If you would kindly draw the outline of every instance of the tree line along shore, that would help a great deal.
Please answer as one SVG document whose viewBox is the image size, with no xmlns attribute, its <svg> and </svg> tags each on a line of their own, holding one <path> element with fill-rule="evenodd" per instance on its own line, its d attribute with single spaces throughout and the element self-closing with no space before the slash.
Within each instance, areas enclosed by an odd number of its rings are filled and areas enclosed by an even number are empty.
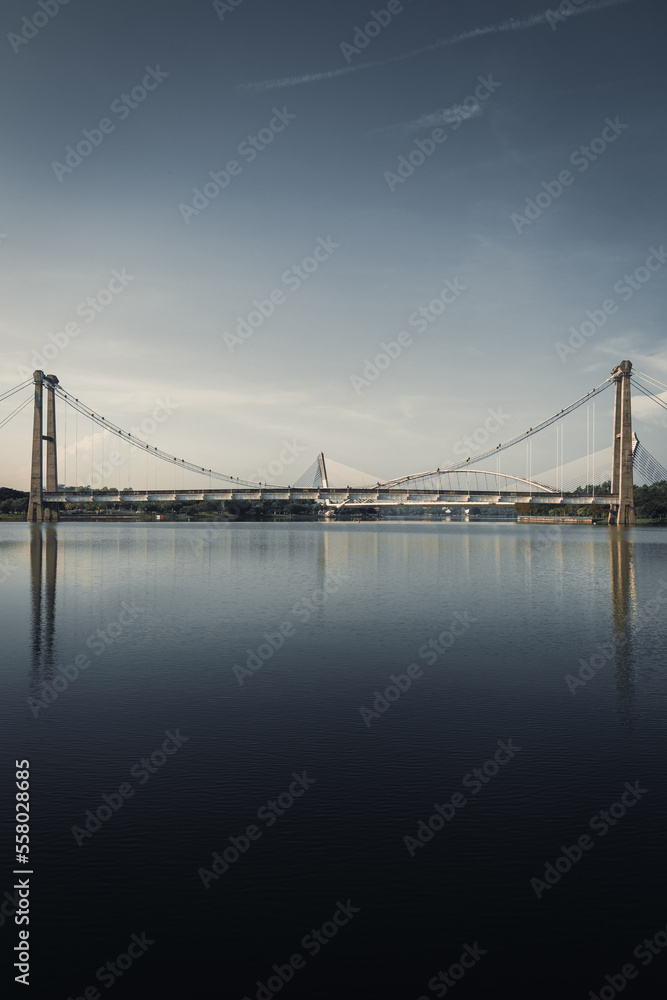
<svg viewBox="0 0 667 1000">
<path fill-rule="evenodd" d="M 256 501 L 151 501 L 143 503 L 121 500 L 112 505 L 100 502 L 92 503 L 69 503 L 61 505 L 61 515 L 66 519 L 99 515 L 145 518 L 152 520 L 160 516 L 170 520 L 192 519 L 247 520 L 299 519 L 324 517 L 373 519 L 401 515 L 424 518 L 440 518 L 445 515 L 443 509 L 430 507 L 394 508 L 372 507 L 336 512 L 315 501 L 268 500 Z M 512 507 L 477 507 L 472 503 L 468 509 L 470 516 L 513 519 L 525 515 L 606 520 L 607 505 L 515 503 Z M 645 523 L 667 523 L 667 480 L 648 486 L 634 485 L 634 498 L 637 520 Z M 0 519 L 21 520 L 26 517 L 29 493 L 2 486 L 0 490 Z M 454 508 L 451 512 L 452 516 L 463 515 L 463 508 Z M 602 493 L 610 486 L 604 482 L 595 489 Z M 590 491 L 586 486 L 581 493 Z"/>
</svg>

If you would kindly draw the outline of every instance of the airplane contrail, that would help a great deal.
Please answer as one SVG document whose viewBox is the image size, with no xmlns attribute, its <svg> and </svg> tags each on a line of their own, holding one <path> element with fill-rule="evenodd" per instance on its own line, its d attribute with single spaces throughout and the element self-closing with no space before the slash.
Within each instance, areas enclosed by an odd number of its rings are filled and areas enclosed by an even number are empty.
<svg viewBox="0 0 667 1000">
<path fill-rule="evenodd" d="M 512 18 L 501 23 L 470 30 L 449 38 L 441 39 L 417 49 L 381 60 L 344 66 L 333 70 L 237 85 L 236 89 L 258 92 L 295 86 L 324 80 L 328 80 L 365 70 L 381 67 L 411 59 L 428 52 L 451 46 L 486 35 L 510 31 L 525 30 L 549 22 L 554 28 L 560 19 L 597 11 L 609 7 L 635 2 L 635 0 L 589 0 L 585 4 L 563 15 L 556 10 L 552 9 L 521 19 Z"/>
</svg>

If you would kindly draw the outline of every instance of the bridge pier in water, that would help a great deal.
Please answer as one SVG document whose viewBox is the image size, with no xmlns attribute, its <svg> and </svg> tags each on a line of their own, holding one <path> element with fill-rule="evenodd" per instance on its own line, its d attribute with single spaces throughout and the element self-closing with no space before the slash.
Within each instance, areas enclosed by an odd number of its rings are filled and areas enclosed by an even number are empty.
<svg viewBox="0 0 667 1000">
<path fill-rule="evenodd" d="M 630 381 L 632 362 L 625 360 L 611 372 L 615 380 L 614 428 L 612 450 L 612 475 L 610 492 L 618 501 L 610 505 L 608 524 L 621 526 L 635 524 L 635 515 L 633 485 L 633 452 Z"/>
<path fill-rule="evenodd" d="M 46 492 L 52 494 L 57 491 L 57 448 L 54 386 L 58 384 L 58 379 L 53 375 L 45 375 L 43 371 L 37 370 L 33 373 L 34 383 L 34 408 L 30 492 L 27 516 L 29 522 L 58 521 L 58 505 L 53 503 L 45 504 L 43 499 L 46 486 Z M 43 435 L 43 419 L 44 387 L 46 387 L 47 425 L 47 434 Z M 46 484 L 44 482 L 44 441 L 46 441 Z"/>
</svg>

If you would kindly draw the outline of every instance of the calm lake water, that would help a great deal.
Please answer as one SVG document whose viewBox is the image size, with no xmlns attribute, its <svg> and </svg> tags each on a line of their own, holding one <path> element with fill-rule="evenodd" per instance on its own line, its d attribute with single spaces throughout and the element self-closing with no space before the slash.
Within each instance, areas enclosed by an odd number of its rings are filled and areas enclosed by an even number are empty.
<svg viewBox="0 0 667 1000">
<path fill-rule="evenodd" d="M 667 638 L 667 531 L 576 525 L 392 523 L 0 525 L 4 875 L 0 941 L 8 957 L 19 931 L 12 919 L 14 759 L 31 761 L 31 990 L 15 994 L 63 1000 L 113 991 L 112 997 L 316 998 L 549 997 L 610 997 L 624 965 L 635 967 L 625 997 L 658 997 L 667 974 L 665 877 Z M 11 958 L 3 967 L 3 985 L 12 988 Z"/>
</svg>

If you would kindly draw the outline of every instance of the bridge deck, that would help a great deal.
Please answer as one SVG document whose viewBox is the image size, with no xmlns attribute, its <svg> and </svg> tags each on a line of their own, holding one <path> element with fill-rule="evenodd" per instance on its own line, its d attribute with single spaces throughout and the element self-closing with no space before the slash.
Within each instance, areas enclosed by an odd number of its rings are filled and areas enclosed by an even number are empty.
<svg viewBox="0 0 667 1000">
<path fill-rule="evenodd" d="M 541 492 L 480 492 L 420 490 L 369 488 L 326 488 L 258 487 L 254 489 L 246 487 L 239 488 L 198 490 L 96 491 L 85 492 L 69 490 L 43 494 L 43 503 L 105 503 L 116 504 L 124 502 L 193 502 L 206 500 L 225 501 L 292 500 L 314 500 L 331 504 L 404 505 L 408 504 L 451 505 L 473 504 L 478 506 L 495 505 L 509 505 L 519 502 L 559 504 L 571 503 L 584 504 L 607 504 L 616 502 L 617 498 L 608 495 L 556 494 Z"/>
</svg>

